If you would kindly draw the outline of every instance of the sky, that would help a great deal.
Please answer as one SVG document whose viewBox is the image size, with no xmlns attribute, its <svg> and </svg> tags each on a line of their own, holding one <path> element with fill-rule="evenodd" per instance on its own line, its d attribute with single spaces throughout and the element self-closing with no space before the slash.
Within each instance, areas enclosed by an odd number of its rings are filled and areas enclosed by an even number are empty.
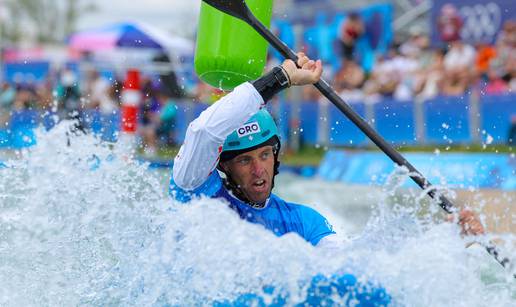
<svg viewBox="0 0 516 307">
<path fill-rule="evenodd" d="M 97 11 L 88 13 L 80 17 L 77 27 L 80 30 L 96 27 L 102 25 L 120 21 L 129 21 L 134 20 L 144 22 L 160 28 L 167 31 L 186 37 L 193 37 L 197 23 L 197 19 L 199 14 L 200 0 L 135 0 L 131 1 L 125 0 L 91 0 L 97 8 Z"/>
</svg>

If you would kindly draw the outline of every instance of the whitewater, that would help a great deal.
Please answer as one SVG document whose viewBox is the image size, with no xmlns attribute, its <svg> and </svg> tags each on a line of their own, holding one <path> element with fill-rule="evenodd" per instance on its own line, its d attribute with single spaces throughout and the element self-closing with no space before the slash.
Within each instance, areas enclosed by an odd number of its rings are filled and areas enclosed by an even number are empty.
<svg viewBox="0 0 516 307">
<path fill-rule="evenodd" d="M 458 225 L 446 222 L 440 208 L 420 191 L 400 189 L 407 176 L 401 169 L 395 173 L 384 187 L 353 186 L 286 174 L 279 174 L 274 192 L 287 200 L 312 206 L 328 218 L 337 232 L 338 248 L 320 249 L 312 246 L 294 233 L 278 238 L 261 226 L 242 221 L 222 200 L 201 198 L 186 204 L 176 203 L 168 194 L 169 170 L 151 170 L 149 164 L 136 159 L 124 145 L 103 143 L 92 135 L 67 136 L 69 123 L 63 122 L 49 132 L 37 130 L 38 145 L 15 153 L 0 153 L 0 159 L 5 165 L 0 168 L 0 306 L 118 306 L 172 306 L 211 305 L 216 301 L 232 300 L 244 293 L 257 293 L 270 303 L 275 295 L 288 293 L 287 306 L 305 301 L 309 279 L 316 275 L 353 274 L 360 280 L 381 284 L 392 297 L 394 306 L 514 306 L 516 302 L 516 286 L 510 270 L 502 269 L 479 245 L 464 248 L 472 239 L 461 237 Z M 493 234 L 481 239 L 501 238 L 505 243 L 499 247 L 515 262 L 515 237 L 509 234 Z M 271 284 L 274 288 L 272 293 L 263 289 Z"/>
</svg>

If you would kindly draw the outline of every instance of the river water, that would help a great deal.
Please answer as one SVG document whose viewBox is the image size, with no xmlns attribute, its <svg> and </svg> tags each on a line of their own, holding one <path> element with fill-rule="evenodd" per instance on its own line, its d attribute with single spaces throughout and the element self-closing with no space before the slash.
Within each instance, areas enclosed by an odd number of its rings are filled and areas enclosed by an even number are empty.
<svg viewBox="0 0 516 307">
<path fill-rule="evenodd" d="M 458 228 L 453 223 L 443 223 L 438 207 L 417 191 L 403 191 L 398 188 L 406 177 L 401 172 L 394 175 L 384 188 L 352 186 L 283 174 L 278 177 L 275 192 L 290 201 L 311 205 L 327 217 L 337 232 L 338 247 L 328 250 L 314 248 L 293 233 L 278 238 L 261 227 L 241 220 L 219 200 L 199 199 L 185 205 L 174 202 L 167 194 L 168 171 L 149 170 L 146 164 L 135 162 L 123 147 L 101 144 L 91 136 L 72 138 L 68 147 L 65 133 L 67 127 L 60 125 L 49 132 L 38 134 L 38 145 L 7 160 L 7 167 L 0 170 L 0 306 L 27 306 L 122 305 L 126 306 L 209 305 L 214 301 L 233 298 L 246 291 L 259 293 L 265 284 L 290 293 L 287 304 L 302 302 L 306 293 L 302 283 L 317 274 L 354 273 L 359 279 L 380 282 L 393 297 L 393 305 L 408 306 L 514 306 L 516 302 L 516 286 L 513 278 L 478 246 L 465 247 L 469 240 L 460 237 Z M 506 255 L 515 257 L 514 236 L 502 235 L 508 244 L 501 246 Z"/>
</svg>

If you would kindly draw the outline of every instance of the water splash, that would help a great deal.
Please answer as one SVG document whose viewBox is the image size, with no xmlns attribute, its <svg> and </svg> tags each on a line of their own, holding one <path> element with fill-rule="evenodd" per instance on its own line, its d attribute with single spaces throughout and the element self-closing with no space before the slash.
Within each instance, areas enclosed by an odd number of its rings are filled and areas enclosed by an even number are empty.
<svg viewBox="0 0 516 307">
<path fill-rule="evenodd" d="M 356 268 L 367 268 L 369 274 L 381 281 L 394 297 L 397 304 L 409 306 L 484 306 L 488 305 L 511 306 L 516 302 L 516 286 L 510 270 L 504 270 L 481 246 L 476 244 L 466 250 L 465 246 L 472 239 L 460 237 L 458 225 L 443 222 L 444 212 L 437 203 L 426 196 L 426 192 L 417 189 L 411 190 L 402 188 L 404 181 L 410 180 L 407 168 L 396 168 L 383 187 L 344 186 L 340 184 L 289 178 L 286 183 L 294 182 L 278 192 L 298 201 L 307 200 L 327 216 L 349 240 L 343 240 L 341 254 L 347 254 L 346 261 Z M 498 245 L 505 255 L 514 258 L 516 239 L 514 235 L 495 235 L 506 242 Z M 438 191 L 453 200 L 456 196 L 453 192 L 438 186 Z M 485 237 L 485 241 L 493 239 L 494 235 Z M 354 225 L 356 229 L 350 229 L 348 225 Z M 357 226 L 357 220 L 363 225 Z"/>
<path fill-rule="evenodd" d="M 66 133 L 70 128 L 65 122 L 48 133 L 38 132 L 38 145 L 20 154 L 19 158 L 8 161 L 9 167 L 0 171 L 0 306 L 80 305 L 209 305 L 214 301 L 233 298 L 250 291 L 261 293 L 264 285 L 275 285 L 276 293 L 262 293 L 269 302 L 278 291 L 290 293 L 288 304 L 304 301 L 306 294 L 306 280 L 319 273 L 330 275 L 336 272 L 353 272 L 362 280 L 379 280 L 401 306 L 484 306 L 489 303 L 499 306 L 510 306 L 516 297 L 514 284 L 505 279 L 496 266 L 482 255 L 465 249 L 457 228 L 450 224 L 415 224 L 407 216 L 410 201 L 396 193 L 368 188 L 361 192 L 372 195 L 370 206 L 353 203 L 352 195 L 357 188 L 317 181 L 281 177 L 278 192 L 290 200 L 313 204 L 335 223 L 344 225 L 356 218 L 356 211 L 365 213 L 363 230 L 355 232 L 354 237 L 332 250 L 318 250 L 293 234 L 277 238 L 262 227 L 244 222 L 220 200 L 198 199 L 187 205 L 176 203 L 168 197 L 166 190 L 169 176 L 147 170 L 147 165 L 136 162 L 118 145 L 101 143 L 93 137 L 80 135 L 67 140 Z M 391 203 L 399 203 L 399 209 Z"/>
</svg>

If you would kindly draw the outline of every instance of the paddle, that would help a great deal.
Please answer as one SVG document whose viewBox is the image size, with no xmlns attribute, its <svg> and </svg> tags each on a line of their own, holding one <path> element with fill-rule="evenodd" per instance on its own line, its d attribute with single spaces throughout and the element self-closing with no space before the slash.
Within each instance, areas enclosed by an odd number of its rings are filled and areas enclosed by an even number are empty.
<svg viewBox="0 0 516 307">
<path fill-rule="evenodd" d="M 342 100 L 328 84 L 326 81 L 322 79 L 313 85 L 330 101 L 342 112 L 386 154 L 390 157 L 392 161 L 399 165 L 407 168 L 413 181 L 414 181 L 433 198 L 438 198 L 440 206 L 448 213 L 452 213 L 454 205 L 444 196 L 436 193 L 436 191 L 428 180 L 398 152 L 388 143 L 364 120 L 346 103 Z M 297 64 L 298 59 L 295 53 L 284 43 L 266 28 L 252 13 L 246 4 L 244 0 L 202 0 L 211 6 L 225 13 L 242 20 L 250 25 L 278 51 L 286 58 L 292 60 Z M 508 258 L 502 258 L 494 246 L 485 246 L 486 250 L 504 267 L 508 266 L 509 262 Z"/>
</svg>

